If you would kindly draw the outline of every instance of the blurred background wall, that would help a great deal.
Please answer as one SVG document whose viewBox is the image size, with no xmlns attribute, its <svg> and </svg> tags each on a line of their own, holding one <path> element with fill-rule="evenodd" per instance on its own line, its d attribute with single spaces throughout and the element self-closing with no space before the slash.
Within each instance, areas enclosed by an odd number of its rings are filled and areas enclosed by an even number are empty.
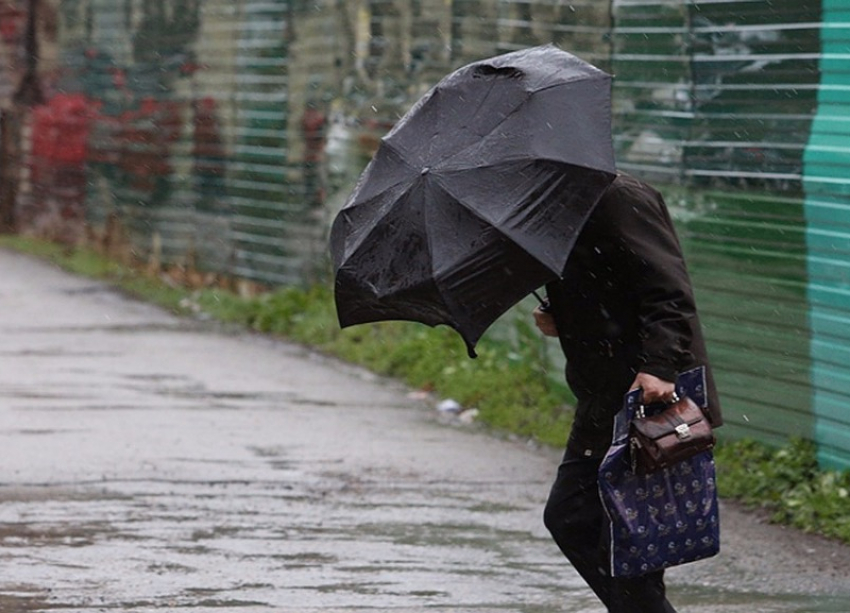
<svg viewBox="0 0 850 613">
<path fill-rule="evenodd" d="M 196 284 L 232 277 L 270 287 L 313 282 L 328 275 L 326 238 L 329 223 L 388 128 L 440 77 L 462 64 L 506 51 L 551 42 L 614 74 L 614 132 L 619 168 L 651 181 L 664 193 L 676 219 L 692 271 L 729 421 L 727 435 L 779 443 L 794 435 L 816 440 L 825 466 L 850 468 L 850 60 L 850 3 L 837 0 L 740 0 L 736 1 L 634 0 L 113 0 L 0 0 L 0 229 L 29 232 L 71 244 L 88 241 L 118 256 L 182 272 Z"/>
</svg>

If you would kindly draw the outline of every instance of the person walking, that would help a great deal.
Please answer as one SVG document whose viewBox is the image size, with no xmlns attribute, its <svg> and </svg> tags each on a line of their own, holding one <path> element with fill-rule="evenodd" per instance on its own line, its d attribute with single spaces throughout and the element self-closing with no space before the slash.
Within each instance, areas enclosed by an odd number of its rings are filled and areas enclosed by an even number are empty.
<svg viewBox="0 0 850 613">
<path fill-rule="evenodd" d="M 706 366 L 708 418 L 714 428 L 723 422 L 689 276 L 677 234 L 662 196 L 652 186 L 621 172 L 600 200 L 577 239 L 561 279 L 546 285 L 548 304 L 534 309 L 534 322 L 543 334 L 558 338 L 566 359 L 566 379 L 577 400 L 574 421 L 544 512 L 544 522 L 559 548 L 611 613 L 676 613 L 667 598 L 662 570 L 633 578 L 612 578 L 607 560 L 607 522 L 598 493 L 597 470 L 612 441 L 614 419 L 628 390 L 641 389 L 644 403 L 669 402 L 675 398 L 675 382 L 678 373 L 699 365 Z"/>
</svg>

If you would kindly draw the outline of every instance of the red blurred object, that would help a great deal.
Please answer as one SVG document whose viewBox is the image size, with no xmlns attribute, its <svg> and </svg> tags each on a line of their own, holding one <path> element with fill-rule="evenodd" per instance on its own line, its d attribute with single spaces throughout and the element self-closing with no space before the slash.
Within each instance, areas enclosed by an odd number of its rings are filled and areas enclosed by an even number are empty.
<svg viewBox="0 0 850 613">
<path fill-rule="evenodd" d="M 98 110 L 98 105 L 92 103 L 82 94 L 59 94 L 51 99 L 48 104 L 36 108 L 33 112 L 33 156 L 43 160 L 66 165 L 83 165 L 87 156 L 87 145 L 91 122 Z"/>
<path fill-rule="evenodd" d="M 0 38 L 5 44 L 13 45 L 17 43 L 21 38 L 27 15 L 26 11 L 16 7 L 5 5 L 0 7 Z"/>
</svg>

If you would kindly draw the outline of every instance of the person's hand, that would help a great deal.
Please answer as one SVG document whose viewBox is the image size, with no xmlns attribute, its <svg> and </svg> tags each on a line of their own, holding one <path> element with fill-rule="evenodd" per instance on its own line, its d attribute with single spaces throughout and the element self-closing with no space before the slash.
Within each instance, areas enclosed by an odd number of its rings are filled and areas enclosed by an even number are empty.
<svg viewBox="0 0 850 613">
<path fill-rule="evenodd" d="M 552 337 L 558 337 L 558 332 L 554 319 L 550 312 L 544 311 L 538 306 L 532 313 L 537 327 L 544 335 Z"/>
<path fill-rule="evenodd" d="M 674 402 L 676 398 L 675 384 L 647 373 L 639 372 L 629 390 L 642 389 L 642 403 L 647 404 L 655 402 L 662 402 L 667 403 Z"/>
</svg>

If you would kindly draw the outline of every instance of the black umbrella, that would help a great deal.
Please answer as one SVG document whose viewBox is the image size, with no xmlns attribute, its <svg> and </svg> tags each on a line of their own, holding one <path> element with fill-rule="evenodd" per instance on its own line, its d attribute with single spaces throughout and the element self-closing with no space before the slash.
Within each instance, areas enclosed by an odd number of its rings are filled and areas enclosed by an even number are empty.
<svg viewBox="0 0 850 613">
<path fill-rule="evenodd" d="M 384 320 L 406 320 L 451 326 L 463 337 L 471 357 L 482 334 L 498 317 L 538 287 L 560 276 L 580 229 L 599 198 L 615 176 L 610 120 L 610 75 L 549 44 L 472 63 L 452 73 L 430 90 L 387 134 L 334 223 L 331 234 L 337 312 L 341 327 Z"/>
</svg>

